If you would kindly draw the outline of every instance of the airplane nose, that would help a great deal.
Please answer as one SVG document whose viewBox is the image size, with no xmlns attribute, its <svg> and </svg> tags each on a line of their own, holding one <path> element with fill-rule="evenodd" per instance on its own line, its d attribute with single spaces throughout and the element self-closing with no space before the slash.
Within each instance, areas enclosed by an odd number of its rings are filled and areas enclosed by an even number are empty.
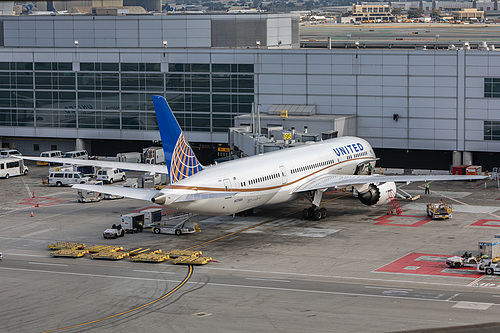
<svg viewBox="0 0 500 333">
<path fill-rule="evenodd" d="M 158 204 L 163 205 L 166 201 L 166 195 L 163 193 L 159 193 L 152 198 L 151 199 L 152 202 Z"/>
</svg>

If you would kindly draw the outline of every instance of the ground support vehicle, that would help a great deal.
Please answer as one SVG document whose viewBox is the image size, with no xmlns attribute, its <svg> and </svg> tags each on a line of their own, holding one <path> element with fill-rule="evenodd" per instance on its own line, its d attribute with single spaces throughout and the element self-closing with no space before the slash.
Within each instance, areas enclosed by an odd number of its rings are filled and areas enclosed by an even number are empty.
<svg viewBox="0 0 500 333">
<path fill-rule="evenodd" d="M 124 181 L 126 180 L 126 176 L 125 172 L 120 169 L 116 168 L 104 168 L 106 169 L 101 169 L 97 171 L 97 180 L 101 180 L 105 182 L 107 182 L 111 184 L 117 181 Z"/>
<path fill-rule="evenodd" d="M 62 157 L 62 151 L 58 150 L 54 150 L 52 151 L 47 151 L 40 153 L 40 157 L 47 157 L 54 158 L 52 157 L 58 158 Z M 53 165 L 56 163 L 52 163 L 41 161 L 37 161 L 36 164 L 40 166 L 47 165 Z"/>
<path fill-rule="evenodd" d="M 151 253 L 157 253 L 159 250 L 161 253 L 161 250 L 157 249 L 145 248 L 139 247 L 135 247 L 137 248 L 132 248 L 125 250 L 125 251 L 129 253 L 129 256 L 135 256 L 140 254 Z"/>
<path fill-rule="evenodd" d="M 24 163 L 22 159 L 11 157 L 13 158 L 6 158 L 8 157 L 0 159 L 0 177 L 3 177 L 7 179 L 12 176 L 25 175 L 29 174 L 28 173 L 28 167 L 24 165 Z"/>
<path fill-rule="evenodd" d="M 115 246 L 105 245 L 94 245 L 92 246 L 87 248 L 88 252 L 91 253 L 95 253 L 103 251 L 112 251 L 114 248 L 116 251 L 116 247 Z"/>
<path fill-rule="evenodd" d="M 125 233 L 125 230 L 121 228 L 123 227 L 121 225 L 117 225 L 113 224 L 111 228 L 106 229 L 103 233 L 103 237 L 106 238 L 112 238 L 116 239 L 118 237 L 123 237 Z"/>
<path fill-rule="evenodd" d="M 53 243 L 48 245 L 48 248 L 52 250 L 67 249 L 77 250 L 78 249 L 82 249 L 86 248 L 86 244 L 81 243 L 69 242 L 56 242 L 58 243 Z"/>
<path fill-rule="evenodd" d="M 48 185 L 55 185 L 59 187 L 65 185 L 70 186 L 74 184 L 82 184 L 86 183 L 90 181 L 90 177 L 85 177 L 81 172 L 69 171 L 62 171 L 58 172 L 50 172 L 48 178 Z"/>
<path fill-rule="evenodd" d="M 142 158 L 142 154 L 138 152 L 128 152 L 124 153 L 118 153 L 116 156 L 117 160 L 120 162 L 137 163 L 141 163 Z"/>
<path fill-rule="evenodd" d="M 143 148 L 143 159 L 144 163 L 149 164 L 161 164 L 165 163 L 165 160 L 163 147 L 153 147 L 155 146 L 151 147 Z"/>
<path fill-rule="evenodd" d="M 446 203 L 441 202 L 437 204 L 431 203 L 427 204 L 427 214 L 430 218 L 435 219 L 445 219 L 452 218 L 452 205 L 447 203 Z"/>
<path fill-rule="evenodd" d="M 198 265 L 202 265 L 206 264 L 211 261 L 212 261 L 212 257 L 196 256 L 181 256 L 171 260 L 173 264 L 177 264 Z"/>
<path fill-rule="evenodd" d="M 124 258 L 128 255 L 128 253 L 123 251 L 101 251 L 97 253 L 95 253 L 90 255 L 91 259 L 99 259 L 116 260 L 120 260 Z"/>
<path fill-rule="evenodd" d="M 83 203 L 88 202 L 98 202 L 102 199 L 105 199 L 105 195 L 101 193 L 96 192 L 87 190 L 78 189 L 77 194 L 78 192 L 78 201 Z M 87 183 L 94 185 L 102 185 L 102 181 L 96 182 L 98 181 L 90 181 Z"/>
<path fill-rule="evenodd" d="M 167 254 L 168 254 L 171 259 L 177 258 L 181 256 L 200 256 L 202 255 L 202 251 L 194 250 L 172 250 L 166 253 Z"/>
<path fill-rule="evenodd" d="M 153 263 L 162 262 L 166 260 L 169 259 L 169 256 L 161 251 L 162 250 L 157 250 L 159 251 L 138 254 L 130 258 L 131 261 L 150 262 L 155 262 Z"/>
<path fill-rule="evenodd" d="M 138 178 L 128 178 L 122 186 L 124 187 L 137 188 L 138 188 Z"/>
<path fill-rule="evenodd" d="M 194 214 L 187 214 L 167 220 L 165 223 L 167 224 L 159 224 L 151 226 L 152 230 L 155 234 L 165 233 L 166 234 L 174 234 L 178 236 L 189 233 L 193 233 L 197 231 L 201 231 L 197 221 L 193 219 Z"/>
<path fill-rule="evenodd" d="M 106 200 L 122 199 L 124 198 L 123 196 L 107 194 L 103 194 L 103 199 Z"/>
<path fill-rule="evenodd" d="M 472 256 L 472 253 L 468 253 L 466 252 L 461 256 L 455 256 L 451 257 L 446 260 L 446 264 L 450 267 L 454 268 L 467 267 L 476 267 L 477 264 L 481 261 L 481 257 Z"/>
<path fill-rule="evenodd" d="M 88 254 L 88 251 L 83 249 L 84 250 L 65 249 L 61 249 L 50 253 L 51 256 L 54 257 L 66 257 L 75 258 L 85 256 L 83 255 Z"/>
<path fill-rule="evenodd" d="M 489 275 L 494 275 L 492 274 L 500 275 L 500 264 L 496 263 L 493 263 L 492 259 L 483 259 L 477 266 L 477 271 L 483 273 L 485 273 Z"/>
<path fill-rule="evenodd" d="M 144 213 L 144 227 L 148 227 L 161 224 L 162 216 L 162 208 L 148 208 L 150 209 L 142 210 L 141 213 Z"/>
<path fill-rule="evenodd" d="M 142 232 L 144 225 L 144 213 L 129 213 L 131 214 L 122 215 L 121 218 L 121 226 L 124 231 L 133 233 L 136 232 Z"/>
</svg>

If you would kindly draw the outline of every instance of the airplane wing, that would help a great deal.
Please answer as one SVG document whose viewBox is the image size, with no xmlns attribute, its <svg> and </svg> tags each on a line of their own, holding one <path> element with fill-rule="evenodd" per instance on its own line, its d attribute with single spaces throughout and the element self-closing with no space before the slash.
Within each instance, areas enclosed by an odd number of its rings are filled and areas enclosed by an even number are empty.
<svg viewBox="0 0 500 333">
<path fill-rule="evenodd" d="M 463 180 L 461 181 L 475 180 L 488 178 L 488 176 L 462 175 L 397 175 L 391 176 L 374 174 L 372 175 L 325 175 L 317 177 L 297 187 L 292 193 L 302 192 L 328 188 L 341 186 L 345 186 L 371 183 L 400 182 L 405 182 L 407 183 L 421 181 L 423 182 L 428 181 L 450 181 Z"/>
<path fill-rule="evenodd" d="M 52 158 L 46 157 L 26 156 L 22 155 L 16 157 L 28 160 L 41 161 L 46 162 L 66 164 L 85 165 L 89 165 L 104 168 L 118 168 L 124 170 L 129 170 L 138 171 L 159 173 L 168 174 L 167 168 L 165 165 L 147 164 L 141 163 L 119 162 L 114 161 L 92 160 L 87 160 L 67 158 Z"/>
<path fill-rule="evenodd" d="M 132 188 L 128 187 L 112 186 L 81 184 L 76 184 L 71 187 L 77 189 L 81 189 L 95 192 L 122 196 L 135 199 L 151 201 L 150 200 L 161 191 L 156 190 L 152 190 L 139 188 Z"/>
</svg>

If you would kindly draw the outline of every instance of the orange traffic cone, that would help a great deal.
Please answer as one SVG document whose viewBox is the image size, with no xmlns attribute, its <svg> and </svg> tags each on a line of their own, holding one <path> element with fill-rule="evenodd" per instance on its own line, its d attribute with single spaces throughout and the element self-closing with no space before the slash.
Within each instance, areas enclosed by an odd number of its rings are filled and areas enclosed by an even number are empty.
<svg viewBox="0 0 500 333">
<path fill-rule="evenodd" d="M 31 217 L 34 217 L 33 211 L 31 211 Z"/>
</svg>

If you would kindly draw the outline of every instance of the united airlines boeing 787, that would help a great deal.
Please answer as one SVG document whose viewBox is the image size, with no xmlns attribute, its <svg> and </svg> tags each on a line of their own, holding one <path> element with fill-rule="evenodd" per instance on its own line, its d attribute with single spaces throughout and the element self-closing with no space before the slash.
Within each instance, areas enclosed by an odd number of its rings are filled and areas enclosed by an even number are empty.
<svg viewBox="0 0 500 333">
<path fill-rule="evenodd" d="M 205 167 L 199 163 L 165 99 L 160 96 L 153 96 L 153 100 L 166 160 L 170 184 L 160 190 L 154 190 L 82 184 L 73 185 L 74 188 L 83 189 L 150 201 L 171 208 L 187 212 L 214 215 L 228 215 L 248 211 L 256 207 L 283 203 L 303 196 L 311 202 L 311 207 L 303 209 L 303 218 L 321 219 L 326 217 L 327 211 L 319 205 L 323 194 L 329 188 L 353 186 L 357 189 L 360 201 L 366 205 L 380 205 L 387 204 L 396 191 L 395 182 L 404 182 L 446 180 L 464 180 L 486 178 L 481 176 L 424 175 L 420 176 L 390 176 L 366 174 L 369 166 L 373 167 L 377 159 L 371 146 L 367 141 L 357 137 L 342 137 L 231 161 Z M 80 165 L 89 161 L 74 161 Z M 50 163 L 56 159 L 43 159 Z M 157 173 L 160 166 L 155 166 Z M 29 159 L 42 160 L 34 157 Z"/>
</svg>

